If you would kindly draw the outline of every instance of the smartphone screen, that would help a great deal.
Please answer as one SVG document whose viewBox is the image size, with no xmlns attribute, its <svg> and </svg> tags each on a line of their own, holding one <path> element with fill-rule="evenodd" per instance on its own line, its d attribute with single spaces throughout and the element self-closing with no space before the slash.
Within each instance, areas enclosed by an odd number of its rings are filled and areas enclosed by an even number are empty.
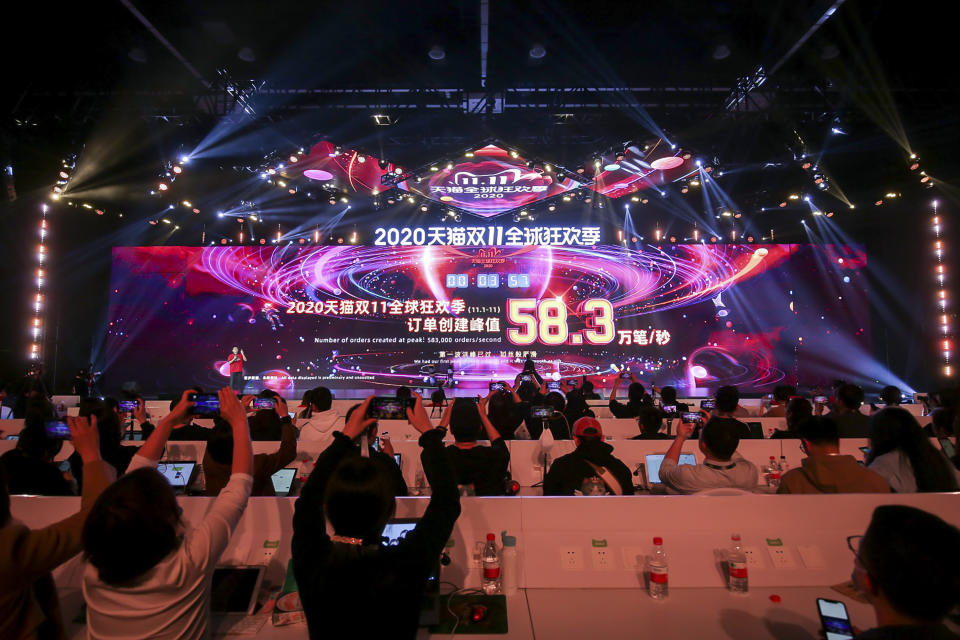
<svg viewBox="0 0 960 640">
<path fill-rule="evenodd" d="M 709 399 L 704 399 L 700 401 L 700 408 L 708 410 L 713 410 L 715 407 L 715 400 L 711 398 Z"/>
<path fill-rule="evenodd" d="M 413 398 L 402 399 L 391 395 L 386 397 L 377 397 L 373 398 L 369 406 L 367 417 L 375 419 L 394 420 L 402 420 L 406 419 L 406 409 L 413 406 Z"/>
<path fill-rule="evenodd" d="M 841 602 L 821 598 L 817 598 L 817 603 L 818 611 L 823 629 L 824 629 L 826 640 L 851 640 L 854 636 L 853 631 L 845 605 Z"/>
<path fill-rule="evenodd" d="M 394 454 L 394 459 L 397 465 L 397 466 L 402 468 L 402 456 L 399 452 Z"/>
<path fill-rule="evenodd" d="M 622 379 L 630 379 L 632 374 L 629 372 L 623 371 L 625 372 L 621 372 L 620 377 Z"/>
<path fill-rule="evenodd" d="M 559 390 L 560 388 L 560 382 L 556 381 L 552 381 L 548 382 L 547 387 L 550 390 Z"/>
<path fill-rule="evenodd" d="M 684 412 L 680 415 L 683 422 L 694 423 L 700 423 L 702 419 L 702 415 L 698 412 Z"/>
<path fill-rule="evenodd" d="M 530 410 L 532 417 L 542 419 L 549 418 L 553 416 L 554 410 L 552 406 L 548 405 L 533 405 Z"/>
<path fill-rule="evenodd" d="M 676 413 L 677 409 L 676 405 L 663 405 L 662 410 L 666 413 Z"/>
<path fill-rule="evenodd" d="M 947 458 L 954 458 L 956 454 L 956 450 L 953 443 L 951 442 L 949 438 L 938 438 L 938 441 L 943 452 Z"/>
<path fill-rule="evenodd" d="M 118 404 L 120 412 L 131 412 L 135 411 L 138 407 L 138 402 L 135 400 L 121 400 Z"/>
<path fill-rule="evenodd" d="M 534 376 L 530 374 L 522 374 L 520 378 L 522 382 L 530 382 L 534 381 Z"/>
<path fill-rule="evenodd" d="M 814 403 L 819 404 L 826 404 L 828 400 L 829 399 L 825 396 L 818 396 L 814 397 Z"/>
<path fill-rule="evenodd" d="M 489 385 L 489 391 L 504 391 L 506 386 L 501 382 L 491 382 Z"/>
<path fill-rule="evenodd" d="M 578 383 L 577 379 L 573 378 L 566 381 L 567 385 L 572 388 L 576 388 Z"/>
<path fill-rule="evenodd" d="M 69 428 L 66 422 L 58 420 L 50 420 L 45 423 L 45 429 L 47 437 L 54 439 L 68 440 L 72 439 Z"/>
<path fill-rule="evenodd" d="M 202 394 L 190 393 L 187 399 L 195 403 L 191 410 L 191 414 L 200 417 L 213 417 L 218 416 L 220 411 L 219 398 L 216 394 Z"/>
<path fill-rule="evenodd" d="M 379 437 L 375 437 L 372 442 L 371 445 L 374 450 L 378 452 L 381 450 L 380 447 L 380 441 Z"/>
<path fill-rule="evenodd" d="M 275 401 L 270 398 L 255 398 L 253 402 L 253 407 L 258 410 L 263 409 L 275 409 Z"/>
</svg>

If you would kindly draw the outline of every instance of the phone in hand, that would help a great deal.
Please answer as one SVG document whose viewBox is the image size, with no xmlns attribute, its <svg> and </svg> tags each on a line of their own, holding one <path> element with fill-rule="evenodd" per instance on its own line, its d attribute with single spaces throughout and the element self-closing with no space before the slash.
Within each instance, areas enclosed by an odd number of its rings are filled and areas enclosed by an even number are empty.
<svg viewBox="0 0 960 640">
<path fill-rule="evenodd" d="M 414 398 L 398 398 L 394 396 L 379 396 L 373 398 L 370 403 L 367 414 L 367 418 L 390 420 L 404 420 L 407 418 L 406 409 L 414 406 Z"/>
<path fill-rule="evenodd" d="M 218 395 L 214 394 L 202 394 L 192 393 L 188 395 L 188 400 L 194 403 L 190 411 L 191 415 L 203 418 L 210 418 L 219 416 L 220 412 L 220 404 Z"/>
<path fill-rule="evenodd" d="M 560 389 L 560 384 L 562 384 L 558 381 L 551 381 L 547 383 L 547 389 L 551 391 L 559 391 Z"/>
<path fill-rule="evenodd" d="M 260 410 L 263 409 L 273 410 L 276 405 L 275 401 L 271 398 L 258 398 L 253 399 L 253 408 Z"/>
<path fill-rule="evenodd" d="M 578 381 L 575 377 L 570 379 L 566 380 L 566 384 L 571 388 L 576 388 L 578 385 Z"/>
<path fill-rule="evenodd" d="M 533 405 L 530 409 L 531 417 L 539 419 L 550 419 L 554 414 L 554 408 L 550 405 Z"/>
<path fill-rule="evenodd" d="M 854 634 L 845 605 L 841 602 L 822 598 L 817 598 L 817 607 L 822 627 L 825 633 L 826 640 L 852 640 Z"/>
<path fill-rule="evenodd" d="M 674 414 L 678 411 L 676 405 L 663 405 L 662 410 L 665 413 L 670 414 Z"/>
<path fill-rule="evenodd" d="M 700 400 L 700 408 L 706 410 L 711 410 L 715 409 L 715 399 L 710 398 Z"/>
<path fill-rule="evenodd" d="M 120 400 L 118 404 L 118 407 L 121 412 L 133 413 L 132 412 L 138 409 L 138 400 Z"/>
<path fill-rule="evenodd" d="M 45 429 L 47 437 L 52 439 L 67 440 L 73 440 L 67 422 L 60 420 L 50 420 L 45 422 Z"/>
<path fill-rule="evenodd" d="M 681 420 L 686 423 L 698 424 L 702 423 L 702 415 L 698 412 L 681 412 Z"/>
<path fill-rule="evenodd" d="M 394 459 L 398 467 L 402 468 L 402 454 L 400 453 L 395 453 L 394 455 Z"/>
<path fill-rule="evenodd" d="M 627 371 L 622 371 L 620 374 L 620 379 L 631 379 L 632 375 L 632 373 Z"/>
<path fill-rule="evenodd" d="M 817 396 L 813 398 L 813 400 L 815 404 L 827 404 L 829 399 L 825 396 Z"/>
<path fill-rule="evenodd" d="M 494 392 L 500 391 L 504 391 L 505 387 L 504 383 L 500 382 L 490 382 L 489 385 L 489 391 Z"/>
<path fill-rule="evenodd" d="M 523 382 L 534 382 L 535 380 L 534 376 L 531 374 L 522 374 L 519 379 Z"/>
</svg>

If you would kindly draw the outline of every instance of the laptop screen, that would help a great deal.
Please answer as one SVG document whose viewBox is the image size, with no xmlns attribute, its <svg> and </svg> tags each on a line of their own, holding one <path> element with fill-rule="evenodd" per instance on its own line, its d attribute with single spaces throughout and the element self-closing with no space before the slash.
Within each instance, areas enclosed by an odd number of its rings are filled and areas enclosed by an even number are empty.
<svg viewBox="0 0 960 640">
<path fill-rule="evenodd" d="M 279 470 L 271 476 L 272 483 L 275 494 L 279 496 L 285 496 L 289 494 L 298 469 L 292 468 L 285 468 Z"/>
<path fill-rule="evenodd" d="M 196 463 L 191 461 L 162 462 L 158 464 L 157 469 L 168 481 L 173 488 L 186 488 L 190 482 Z"/>
<path fill-rule="evenodd" d="M 661 483 L 659 473 L 660 467 L 664 458 L 664 454 L 648 454 L 646 457 L 646 468 L 649 482 L 658 484 Z M 679 457 L 679 465 L 696 465 L 696 459 L 694 454 L 690 453 L 681 453 Z"/>
<path fill-rule="evenodd" d="M 255 607 L 264 567 L 258 566 L 243 566 L 241 567 L 217 567 L 213 573 L 211 589 L 211 612 L 217 614 L 238 614 L 249 615 Z"/>
</svg>

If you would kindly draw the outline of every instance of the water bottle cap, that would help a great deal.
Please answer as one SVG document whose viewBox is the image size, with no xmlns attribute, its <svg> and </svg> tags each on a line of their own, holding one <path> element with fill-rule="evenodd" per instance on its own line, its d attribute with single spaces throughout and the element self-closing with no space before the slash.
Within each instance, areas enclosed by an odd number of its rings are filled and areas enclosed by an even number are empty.
<svg viewBox="0 0 960 640">
<path fill-rule="evenodd" d="M 487 540 L 490 541 L 494 541 L 496 537 L 495 534 L 491 533 L 488 533 L 486 537 Z"/>
<path fill-rule="evenodd" d="M 739 533 L 735 533 L 731 535 L 731 539 L 733 540 L 737 540 L 737 541 L 741 540 L 741 537 Z"/>
<path fill-rule="evenodd" d="M 503 531 L 501 534 L 502 545 L 505 547 L 515 547 L 517 543 L 517 537 L 508 535 L 506 531 Z"/>
<path fill-rule="evenodd" d="M 663 543 L 662 537 L 654 537 L 653 540 L 653 544 L 656 545 L 662 545 Z"/>
</svg>

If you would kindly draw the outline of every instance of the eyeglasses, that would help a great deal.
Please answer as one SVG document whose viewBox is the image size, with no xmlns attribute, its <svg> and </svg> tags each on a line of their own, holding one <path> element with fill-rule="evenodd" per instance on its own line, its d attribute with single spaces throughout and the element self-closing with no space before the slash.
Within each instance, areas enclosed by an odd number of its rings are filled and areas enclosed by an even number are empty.
<svg viewBox="0 0 960 640">
<path fill-rule="evenodd" d="M 865 568 L 867 568 L 859 552 L 860 543 L 864 537 L 863 535 L 853 535 L 847 537 L 847 546 L 853 554 L 857 561 Z"/>
</svg>

